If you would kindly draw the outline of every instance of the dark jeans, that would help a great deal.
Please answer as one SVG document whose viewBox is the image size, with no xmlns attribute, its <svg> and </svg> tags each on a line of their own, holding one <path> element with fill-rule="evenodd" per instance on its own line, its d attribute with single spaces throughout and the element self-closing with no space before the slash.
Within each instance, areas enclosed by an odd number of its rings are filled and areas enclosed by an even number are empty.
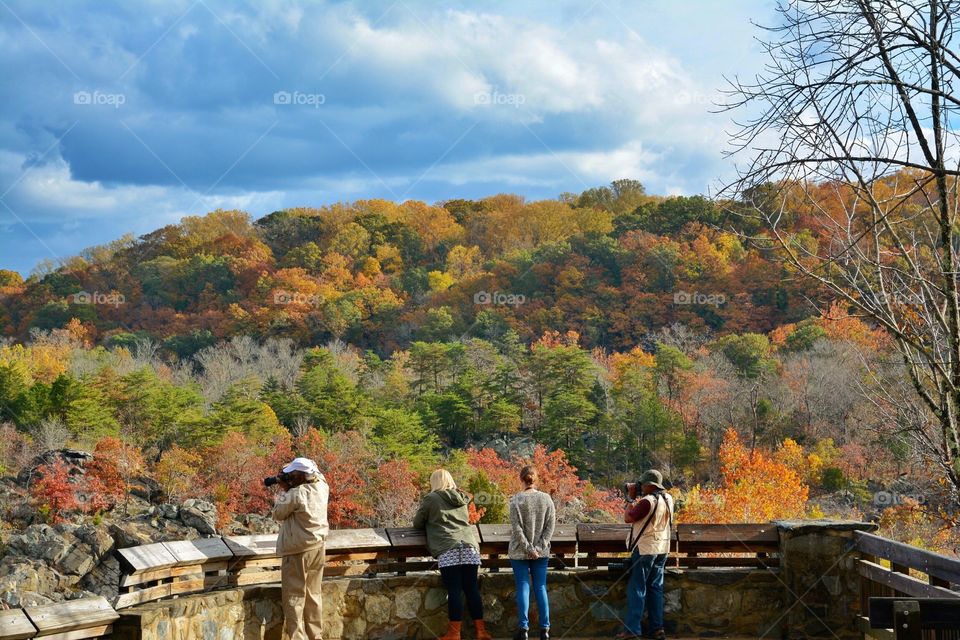
<svg viewBox="0 0 960 640">
<path fill-rule="evenodd" d="M 474 621 L 483 619 L 483 610 L 478 581 L 478 565 L 454 565 L 440 569 L 441 576 L 448 593 L 448 606 L 449 620 L 455 622 L 461 621 L 463 616 L 463 600 L 461 592 L 465 594 L 471 617 Z"/>
<path fill-rule="evenodd" d="M 664 602 L 663 593 L 664 570 L 668 554 L 652 555 L 639 555 L 636 550 L 632 554 L 630 564 L 630 575 L 627 587 L 627 617 L 626 626 L 628 631 L 635 634 L 642 634 L 641 622 L 646 604 L 648 608 L 650 632 L 664 628 L 663 615 Z"/>
</svg>

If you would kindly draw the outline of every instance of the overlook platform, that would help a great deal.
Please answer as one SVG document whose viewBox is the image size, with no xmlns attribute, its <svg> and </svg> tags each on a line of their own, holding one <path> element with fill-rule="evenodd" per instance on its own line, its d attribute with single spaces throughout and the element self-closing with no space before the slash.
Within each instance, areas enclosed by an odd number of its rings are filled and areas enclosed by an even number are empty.
<svg viewBox="0 0 960 640">
<path fill-rule="evenodd" d="M 906 596 L 960 599 L 960 561 L 875 536 L 869 522 L 799 521 L 746 525 L 680 525 L 676 532 L 665 582 L 666 624 L 670 638 L 803 638 L 892 640 L 890 629 L 871 629 L 867 615 L 873 596 Z M 122 640 L 280 640 L 282 622 L 276 536 L 210 538 L 147 545 L 117 550 L 123 571 L 119 595 L 112 601 L 91 599 L 0 613 L 0 639 L 51 638 L 57 640 L 106 637 Z M 328 564 L 323 589 L 326 638 L 436 638 L 446 625 L 446 595 L 420 530 L 402 529 L 333 530 L 327 542 Z M 624 525 L 578 525 L 558 527 L 548 584 L 554 637 L 574 639 L 611 638 L 621 627 L 625 616 Z M 487 620 L 495 637 L 509 638 L 516 625 L 513 578 L 506 559 L 507 527 L 479 526 L 484 568 L 480 578 Z M 960 638 L 956 629 L 925 631 L 925 640 Z"/>
</svg>

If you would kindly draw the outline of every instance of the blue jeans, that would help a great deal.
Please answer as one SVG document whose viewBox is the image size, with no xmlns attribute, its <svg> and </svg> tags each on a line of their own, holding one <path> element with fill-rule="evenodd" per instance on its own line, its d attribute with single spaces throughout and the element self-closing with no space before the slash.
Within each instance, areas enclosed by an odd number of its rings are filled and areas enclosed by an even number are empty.
<svg viewBox="0 0 960 640">
<path fill-rule="evenodd" d="M 546 585 L 548 564 L 548 558 L 540 558 L 535 560 L 510 560 L 515 580 L 518 615 L 518 626 L 523 629 L 529 629 L 529 619 L 528 615 L 530 603 L 531 577 L 536 600 L 539 619 L 541 628 L 550 628 L 549 609 L 549 603 Z"/>
<path fill-rule="evenodd" d="M 641 623 L 645 606 L 648 604 L 650 632 L 664 628 L 663 614 L 664 604 L 663 592 L 664 570 L 668 554 L 652 555 L 641 555 L 634 549 L 630 562 L 630 575 L 627 587 L 627 630 L 634 634 L 642 634 Z"/>
</svg>

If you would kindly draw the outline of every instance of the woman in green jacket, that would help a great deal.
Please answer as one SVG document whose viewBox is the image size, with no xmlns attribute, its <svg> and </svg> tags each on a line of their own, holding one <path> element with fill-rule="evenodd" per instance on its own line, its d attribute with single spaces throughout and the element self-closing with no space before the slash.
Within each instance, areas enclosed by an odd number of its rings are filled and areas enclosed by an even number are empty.
<svg viewBox="0 0 960 640">
<path fill-rule="evenodd" d="M 466 595 L 467 605 L 476 628 L 476 640 L 491 640 L 490 636 L 485 627 L 482 602 L 479 590 L 478 571 L 481 561 L 475 527 L 469 523 L 468 508 L 470 497 L 458 489 L 450 473 L 443 469 L 437 469 L 430 477 L 431 491 L 423 499 L 413 522 L 415 528 L 425 529 L 428 549 L 437 560 L 443 582 L 448 592 L 448 604 L 449 622 L 447 632 L 438 640 L 459 640 L 463 613 L 463 600 L 462 593 Z"/>
</svg>

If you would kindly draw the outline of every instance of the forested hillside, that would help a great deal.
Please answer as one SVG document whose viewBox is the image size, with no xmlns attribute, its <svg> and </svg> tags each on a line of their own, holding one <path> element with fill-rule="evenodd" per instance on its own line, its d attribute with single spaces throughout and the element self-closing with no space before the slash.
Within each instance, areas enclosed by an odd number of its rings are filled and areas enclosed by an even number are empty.
<svg viewBox="0 0 960 640">
<path fill-rule="evenodd" d="M 927 460 L 899 430 L 877 388 L 909 390 L 884 334 L 795 278 L 764 239 L 728 230 L 739 204 L 694 197 L 652 197 L 637 181 L 622 180 L 605 187 L 531 203 L 514 194 L 440 203 L 372 201 L 279 211 L 253 222 L 243 211 L 221 211 L 190 218 L 137 239 L 125 238 L 58 264 L 43 265 L 27 279 L 0 271 L 0 324 L 7 339 L 0 349 L 0 417 L 5 467 L 22 467 L 36 451 L 72 445 L 105 451 L 128 466 L 110 472 L 120 479 L 148 471 L 173 497 L 206 496 L 228 514 L 264 509 L 268 499 L 258 480 L 296 450 L 320 459 L 344 511 L 333 517 L 340 524 L 404 521 L 428 470 L 444 462 L 479 496 L 477 518 L 502 520 L 502 497 L 514 489 L 514 458 L 536 456 L 571 518 L 614 518 L 619 504 L 610 491 L 649 466 L 661 467 L 683 493 L 684 518 L 719 521 L 753 520 L 823 514 L 864 516 L 882 510 L 890 525 L 935 545 L 952 515 L 922 503 L 947 504 Z M 829 242 L 829 234 L 798 211 L 787 212 L 785 229 L 799 245 Z M 49 503 L 50 487 L 39 486 L 34 497 L 55 517 L 63 509 Z M 364 491 L 390 498 L 389 504 L 369 505 L 356 498 Z"/>
<path fill-rule="evenodd" d="M 724 333 L 763 332 L 810 315 L 803 293 L 757 250 L 745 247 L 732 233 L 722 231 L 725 215 L 720 207 L 701 197 L 661 198 L 647 195 L 639 183 L 625 179 L 612 185 L 546 201 L 526 202 L 521 196 L 503 194 L 477 201 L 453 200 L 434 207 L 422 202 L 367 201 L 278 211 L 254 222 L 242 211 L 218 211 L 163 228 L 138 239 L 127 237 L 58 264 L 43 265 L 24 283 L 16 273 L 2 273 L 3 308 L 0 323 L 5 334 L 24 339 L 31 328 L 53 329 L 76 317 L 91 331 L 93 340 L 108 345 L 129 345 L 138 337 L 149 337 L 183 358 L 220 339 L 236 335 L 288 337 L 303 346 L 339 339 L 384 356 L 417 340 L 450 340 L 464 336 L 490 338 L 512 332 L 527 344 L 549 331 L 577 331 L 584 347 L 623 351 L 642 343 L 650 332 L 678 321 L 693 329 Z M 675 293 L 700 294 L 706 304 L 674 304 Z"/>
</svg>

